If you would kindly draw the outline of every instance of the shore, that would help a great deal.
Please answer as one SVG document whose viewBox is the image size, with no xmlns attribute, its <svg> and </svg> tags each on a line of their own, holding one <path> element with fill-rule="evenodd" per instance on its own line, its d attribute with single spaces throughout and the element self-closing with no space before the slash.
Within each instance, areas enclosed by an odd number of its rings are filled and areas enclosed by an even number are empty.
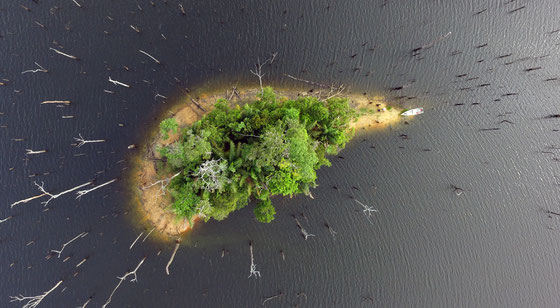
<svg viewBox="0 0 560 308">
<path fill-rule="evenodd" d="M 160 156 L 156 149 L 160 146 L 170 144 L 178 140 L 179 133 L 169 134 L 168 140 L 163 140 L 159 132 L 154 136 L 149 137 L 150 142 L 144 146 L 138 160 L 138 165 L 132 179 L 136 183 L 135 187 L 138 197 L 138 206 L 141 215 L 147 223 L 162 235 L 170 237 L 180 235 L 191 229 L 199 217 L 193 217 L 192 224 L 186 219 L 180 219 L 170 210 L 171 198 L 168 192 L 166 194 L 161 184 L 150 186 L 161 179 L 158 175 L 158 171 L 161 167 Z M 198 120 L 206 113 L 210 111 L 217 99 L 229 99 L 232 104 L 241 104 L 255 100 L 261 89 L 255 88 L 237 89 L 236 93 L 223 91 L 210 93 L 201 93 L 197 95 L 189 95 L 173 106 L 166 118 L 174 118 L 181 128 L 191 125 Z M 383 97 L 368 97 L 363 95 L 349 94 L 342 95 L 348 99 L 351 106 L 364 114 L 356 122 L 351 123 L 356 132 L 368 130 L 381 129 L 401 121 L 400 113 L 403 109 L 388 106 Z M 295 99 L 301 96 L 307 96 L 317 94 L 291 90 L 276 90 L 278 100 L 285 99 Z"/>
</svg>

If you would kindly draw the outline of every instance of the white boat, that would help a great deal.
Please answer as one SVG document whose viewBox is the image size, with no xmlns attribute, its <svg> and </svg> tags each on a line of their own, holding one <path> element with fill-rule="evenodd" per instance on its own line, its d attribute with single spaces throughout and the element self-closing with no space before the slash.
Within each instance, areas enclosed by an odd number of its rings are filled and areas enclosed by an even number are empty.
<svg viewBox="0 0 560 308">
<path fill-rule="evenodd" d="M 412 116 L 417 115 L 425 113 L 424 112 L 423 108 L 416 108 L 408 110 L 405 112 L 401 113 L 402 116 Z"/>
</svg>

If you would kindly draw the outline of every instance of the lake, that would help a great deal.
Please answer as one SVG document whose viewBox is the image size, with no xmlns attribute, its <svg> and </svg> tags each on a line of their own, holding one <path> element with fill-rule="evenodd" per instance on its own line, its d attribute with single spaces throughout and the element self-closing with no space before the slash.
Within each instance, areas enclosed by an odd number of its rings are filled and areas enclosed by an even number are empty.
<svg viewBox="0 0 560 308">
<path fill-rule="evenodd" d="M 560 4 L 553 0 L 532 1 L 332 1 L 322 0 L 236 1 L 106 1 L 56 1 L 0 2 L 0 108 L 0 219 L 13 216 L 0 224 L 0 306 L 23 306 L 23 302 L 9 303 L 9 295 L 40 295 L 62 280 L 62 284 L 43 300 L 39 307 L 77 307 L 92 297 L 87 307 L 102 307 L 123 275 L 133 270 L 146 255 L 146 259 L 137 272 L 138 283 L 124 281 L 113 296 L 109 307 L 258 307 L 267 297 L 283 294 L 264 303 L 266 307 L 553 307 L 560 301 L 557 254 L 560 250 L 559 159 L 560 119 L 546 117 L 560 113 L 556 97 L 559 84 Z M 150 129 L 185 92 L 206 87 L 224 87 L 259 84 L 249 69 L 276 52 L 274 64 L 264 67 L 266 85 L 310 87 L 287 78 L 286 74 L 327 84 L 344 84 L 350 92 L 386 96 L 396 107 L 424 107 L 426 114 L 379 132 L 359 133 L 329 168 L 321 168 L 314 200 L 302 196 L 274 199 L 278 218 L 268 225 L 255 222 L 250 206 L 221 221 L 198 224 L 181 245 L 167 275 L 165 269 L 175 244 L 150 238 L 142 240 L 149 230 L 135 220 L 127 178 L 136 149 L 128 150 L 129 144 L 143 145 Z M 46 197 L 10 208 L 10 203 L 39 194 L 35 182 L 54 194 L 93 180 L 97 186 L 113 179 L 119 180 L 77 199 L 70 193 L 41 206 Z M 249 241 L 253 242 L 255 262 L 262 278 L 249 278 Z M 82 232 L 89 232 L 66 246 L 60 257 L 45 257 Z M 379 210 L 368 219 L 353 198 Z M 314 236 L 304 241 L 291 214 Z M 73 146 L 77 136 L 106 142 Z M 40 103 L 47 100 L 70 100 L 66 107 Z M 26 155 L 26 149 L 47 150 L 44 154 Z M 109 83 L 109 77 L 131 87 Z M 53 50 L 80 58 L 76 61 Z M 140 241 L 128 249 L 143 231 Z M 333 237 L 325 223 L 337 233 Z M 139 50 L 149 53 L 160 65 Z M 463 189 L 457 196 L 454 186 Z"/>
</svg>

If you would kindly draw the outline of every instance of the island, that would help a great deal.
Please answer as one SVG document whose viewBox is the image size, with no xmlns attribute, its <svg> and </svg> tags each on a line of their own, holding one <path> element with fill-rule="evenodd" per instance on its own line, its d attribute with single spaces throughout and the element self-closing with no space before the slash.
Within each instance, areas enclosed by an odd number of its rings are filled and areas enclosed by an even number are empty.
<svg viewBox="0 0 560 308">
<path fill-rule="evenodd" d="M 276 212 L 271 197 L 304 194 L 312 198 L 312 190 L 317 184 L 316 170 L 323 166 L 331 166 L 328 156 L 337 154 L 352 138 L 357 130 L 383 127 L 399 121 L 402 109 L 389 107 L 382 97 L 369 98 L 365 95 L 323 96 L 317 93 L 291 90 L 276 90 L 267 87 L 236 90 L 223 94 L 203 95 L 178 104 L 169 117 L 160 121 L 158 132 L 153 134 L 150 141 L 141 154 L 135 174 L 139 207 L 143 217 L 159 233 L 169 236 L 176 236 L 189 230 L 197 220 L 223 220 L 232 212 L 245 207 L 253 200 L 253 209 L 255 220 L 266 223 L 271 222 Z"/>
</svg>

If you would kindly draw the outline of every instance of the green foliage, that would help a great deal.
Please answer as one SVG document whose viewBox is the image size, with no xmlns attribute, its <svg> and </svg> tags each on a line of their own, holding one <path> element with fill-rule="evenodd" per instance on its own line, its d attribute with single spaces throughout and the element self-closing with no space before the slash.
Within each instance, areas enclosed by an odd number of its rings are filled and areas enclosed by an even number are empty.
<svg viewBox="0 0 560 308">
<path fill-rule="evenodd" d="M 168 139 L 169 137 L 168 133 L 171 131 L 176 134 L 178 129 L 178 124 L 174 118 L 169 118 L 164 120 L 160 123 L 160 131 L 162 135 L 164 140 Z"/>
<path fill-rule="evenodd" d="M 271 199 L 268 199 L 260 201 L 254 209 L 254 213 L 256 218 L 259 222 L 267 223 L 271 222 L 274 218 L 274 216 L 276 213 L 275 209 L 270 200 Z"/>
<path fill-rule="evenodd" d="M 183 171 L 181 176 L 174 178 L 170 186 L 173 199 L 173 210 L 178 216 L 190 218 L 196 214 L 206 219 L 224 220 L 231 212 L 246 206 L 251 198 L 260 200 L 254 209 L 256 220 L 263 222 L 269 222 L 274 219 L 275 210 L 269 198 L 274 195 L 292 196 L 299 193 L 310 194 L 309 188 L 315 187 L 316 170 L 325 165 L 331 165 L 325 155 L 338 153 L 352 137 L 354 132 L 348 124 L 359 115 L 349 106 L 347 99 L 333 98 L 324 102 L 312 97 L 303 97 L 296 100 L 278 100 L 273 90 L 267 86 L 256 101 L 242 105 L 229 106 L 225 100 L 218 100 L 214 109 L 190 127 L 180 130 L 180 140 L 157 150 L 167 159 L 167 168 L 174 172 Z M 163 120 L 160 125 L 162 134 L 177 130 L 176 121 Z"/>
</svg>

